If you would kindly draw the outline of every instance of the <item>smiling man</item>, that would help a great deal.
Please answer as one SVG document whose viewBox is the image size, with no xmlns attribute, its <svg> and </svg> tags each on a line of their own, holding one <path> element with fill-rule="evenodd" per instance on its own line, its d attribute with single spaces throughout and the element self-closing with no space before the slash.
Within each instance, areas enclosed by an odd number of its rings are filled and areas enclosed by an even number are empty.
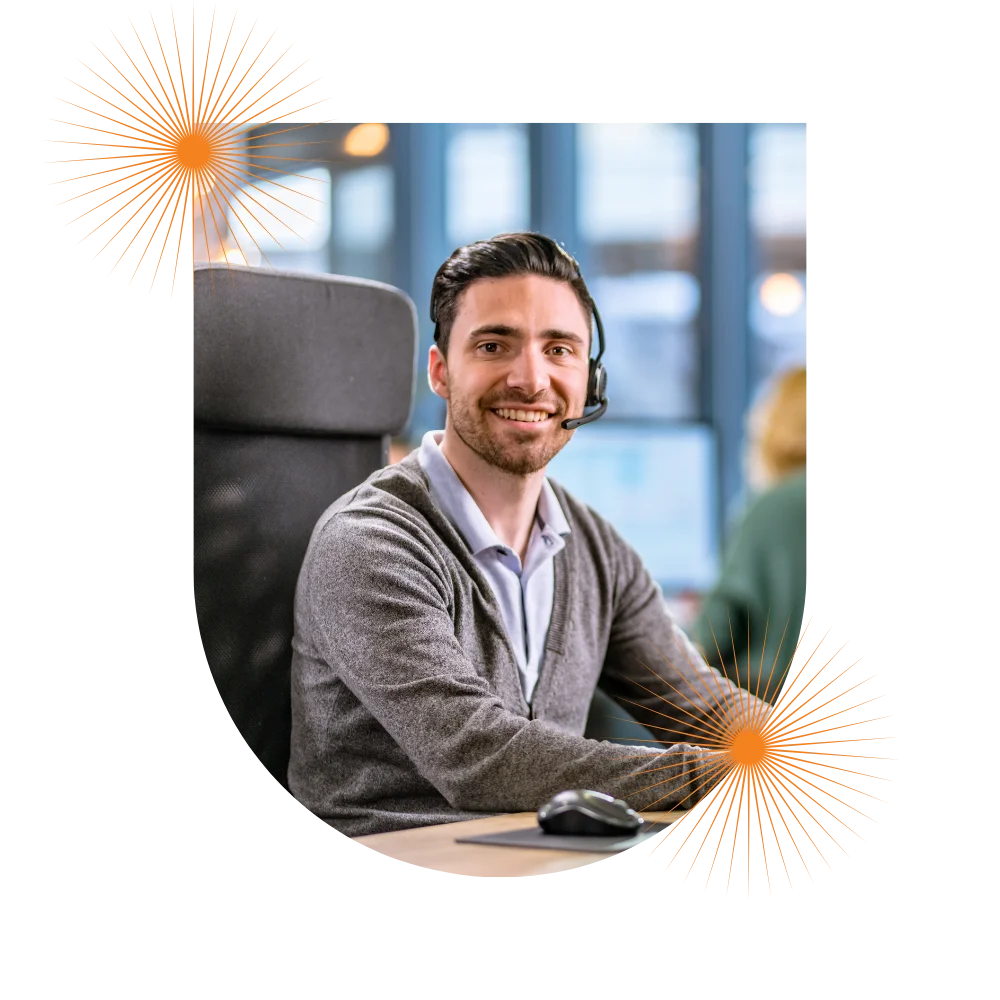
<svg viewBox="0 0 1000 1000">
<path fill-rule="evenodd" d="M 637 809 L 691 805 L 711 787 L 719 770 L 718 739 L 728 720 L 755 701 L 707 666 L 671 618 L 640 558 L 605 521 L 546 477 L 546 465 L 572 438 L 590 391 L 593 303 L 575 260 L 545 236 L 519 232 L 458 248 L 439 270 L 432 289 L 431 313 L 437 324 L 427 372 L 432 390 L 448 402 L 445 430 L 426 434 L 420 448 L 398 464 L 381 470 L 329 507 L 313 533 L 297 588 L 293 648 L 290 789 L 313 812 L 351 836 L 535 808 L 563 789 L 590 788 L 624 798 Z M 663 742 L 663 750 L 618 745 L 582 736 L 597 683 L 636 711 Z"/>
</svg>

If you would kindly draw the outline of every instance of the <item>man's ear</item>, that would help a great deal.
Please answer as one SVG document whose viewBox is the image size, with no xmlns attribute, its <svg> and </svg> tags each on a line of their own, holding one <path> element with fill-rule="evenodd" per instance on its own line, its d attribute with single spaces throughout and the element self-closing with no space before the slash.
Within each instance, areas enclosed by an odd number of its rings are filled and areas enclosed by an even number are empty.
<svg viewBox="0 0 1000 1000">
<path fill-rule="evenodd" d="M 432 391 L 440 397 L 447 400 L 449 398 L 448 394 L 446 374 L 446 363 L 442 353 L 436 344 L 430 346 L 428 362 L 428 383 Z"/>
</svg>

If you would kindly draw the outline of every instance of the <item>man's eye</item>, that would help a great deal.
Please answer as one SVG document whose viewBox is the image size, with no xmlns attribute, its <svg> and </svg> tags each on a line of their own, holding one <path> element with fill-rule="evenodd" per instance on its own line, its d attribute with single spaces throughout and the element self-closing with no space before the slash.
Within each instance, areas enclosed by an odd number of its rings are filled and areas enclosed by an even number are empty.
<svg viewBox="0 0 1000 1000">
<path fill-rule="evenodd" d="M 488 342 L 480 345 L 479 349 L 491 354 L 495 354 L 499 349 L 500 345 L 495 342 Z"/>
<path fill-rule="evenodd" d="M 563 345 L 556 345 L 551 350 L 561 352 L 558 356 L 568 356 L 572 353 L 570 348 Z"/>
</svg>

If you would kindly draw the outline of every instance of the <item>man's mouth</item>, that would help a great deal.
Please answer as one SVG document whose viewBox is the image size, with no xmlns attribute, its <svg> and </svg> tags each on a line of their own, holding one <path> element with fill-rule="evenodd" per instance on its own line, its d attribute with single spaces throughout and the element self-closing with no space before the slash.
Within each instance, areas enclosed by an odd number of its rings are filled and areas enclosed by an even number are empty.
<svg viewBox="0 0 1000 1000">
<path fill-rule="evenodd" d="M 543 423 L 554 415 L 544 410 L 527 410 L 507 408 L 492 408 L 491 412 L 506 420 L 518 422 L 535 423 Z"/>
</svg>

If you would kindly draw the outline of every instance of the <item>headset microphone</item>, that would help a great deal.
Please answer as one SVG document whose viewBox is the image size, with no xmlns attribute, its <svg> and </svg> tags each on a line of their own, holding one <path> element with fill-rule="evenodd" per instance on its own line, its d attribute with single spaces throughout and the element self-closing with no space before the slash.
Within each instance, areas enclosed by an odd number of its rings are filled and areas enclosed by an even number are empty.
<svg viewBox="0 0 1000 1000">
<path fill-rule="evenodd" d="M 603 326 L 598 309 L 594 306 L 593 311 L 598 337 L 599 350 L 597 356 L 589 361 L 587 393 L 585 408 L 597 407 L 593 411 L 576 418 L 564 420 L 561 425 L 563 429 L 572 430 L 598 419 L 607 411 L 608 402 L 606 394 L 607 377 L 606 370 L 601 361 L 605 346 Z"/>
<path fill-rule="evenodd" d="M 606 398 L 601 401 L 598 409 L 581 417 L 564 420 L 561 425 L 565 430 L 574 430 L 583 425 L 594 421 L 598 419 L 603 415 L 607 408 L 607 400 Z"/>
</svg>

